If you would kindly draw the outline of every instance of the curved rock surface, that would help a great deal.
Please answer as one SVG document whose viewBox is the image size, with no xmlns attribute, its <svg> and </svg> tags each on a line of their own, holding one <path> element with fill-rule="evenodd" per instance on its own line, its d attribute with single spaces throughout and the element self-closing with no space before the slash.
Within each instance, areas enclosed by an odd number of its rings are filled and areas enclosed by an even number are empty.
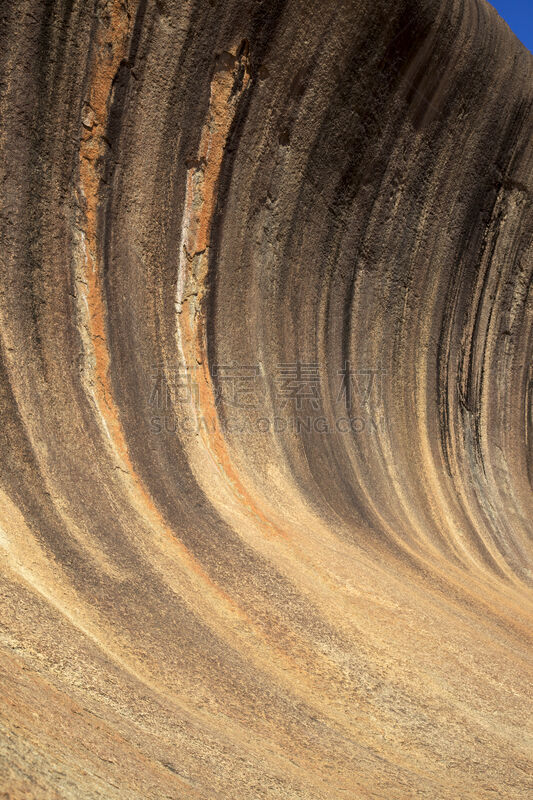
<svg viewBox="0 0 533 800">
<path fill-rule="evenodd" d="M 484 0 L 21 0 L 1 8 L 0 511 L 0 796 L 5 798 L 272 799 L 497 800 L 531 797 L 532 303 L 532 57 Z"/>
</svg>

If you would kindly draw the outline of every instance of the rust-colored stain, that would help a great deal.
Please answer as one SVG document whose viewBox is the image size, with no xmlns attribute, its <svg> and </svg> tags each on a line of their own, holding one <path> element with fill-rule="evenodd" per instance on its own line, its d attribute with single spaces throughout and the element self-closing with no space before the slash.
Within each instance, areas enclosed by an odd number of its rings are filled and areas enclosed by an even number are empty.
<svg viewBox="0 0 533 800">
<path fill-rule="evenodd" d="M 198 384 L 197 410 L 203 421 L 200 431 L 204 444 L 213 456 L 240 503 L 260 522 L 266 535 L 284 536 L 288 535 L 267 519 L 243 484 L 233 466 L 220 427 L 207 356 L 207 347 L 203 301 L 205 295 L 208 266 L 209 241 L 215 207 L 217 183 L 232 122 L 240 100 L 249 85 L 246 53 L 234 48 L 234 52 L 224 53 L 225 60 L 218 64 L 211 83 L 209 109 L 202 131 L 196 165 L 188 169 L 183 222 L 177 296 L 179 339 L 186 367 L 198 364 L 201 368 Z"/>
</svg>

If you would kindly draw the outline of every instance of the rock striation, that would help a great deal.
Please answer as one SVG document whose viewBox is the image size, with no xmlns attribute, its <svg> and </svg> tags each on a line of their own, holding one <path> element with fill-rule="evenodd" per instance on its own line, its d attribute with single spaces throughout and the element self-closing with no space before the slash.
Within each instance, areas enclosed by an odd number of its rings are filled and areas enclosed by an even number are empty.
<svg viewBox="0 0 533 800">
<path fill-rule="evenodd" d="M 0 796 L 9 800 L 182 800 L 367 800 L 515 800 L 531 796 L 533 373 L 532 56 L 483 0 L 23 0 L 0 8 L 0 414 Z"/>
</svg>

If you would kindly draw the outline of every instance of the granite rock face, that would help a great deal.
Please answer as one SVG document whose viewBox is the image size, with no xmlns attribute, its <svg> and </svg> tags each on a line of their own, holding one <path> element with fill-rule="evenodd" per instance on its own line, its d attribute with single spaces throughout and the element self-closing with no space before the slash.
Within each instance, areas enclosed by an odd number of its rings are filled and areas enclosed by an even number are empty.
<svg viewBox="0 0 533 800">
<path fill-rule="evenodd" d="M 428 800 L 512 800 L 531 797 L 532 442 L 533 60 L 490 6 L 481 0 L 25 0 L 2 4 L 0 15 L 1 208 L 0 213 L 0 796 L 11 800 L 48 799 L 346 800 L 424 798 Z"/>
</svg>

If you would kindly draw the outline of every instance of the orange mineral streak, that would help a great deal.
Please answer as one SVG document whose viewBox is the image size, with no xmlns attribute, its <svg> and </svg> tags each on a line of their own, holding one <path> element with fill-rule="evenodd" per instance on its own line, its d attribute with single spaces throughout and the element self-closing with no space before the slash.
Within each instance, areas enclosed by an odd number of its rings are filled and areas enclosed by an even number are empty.
<svg viewBox="0 0 533 800">
<path fill-rule="evenodd" d="M 104 136 L 114 77 L 126 52 L 130 33 L 131 21 L 124 11 L 121 2 L 114 2 L 110 4 L 108 25 L 99 25 L 88 81 L 87 99 L 82 112 L 83 130 L 80 148 L 80 186 L 85 202 L 85 269 L 90 329 L 94 360 L 94 395 L 99 409 L 105 421 L 111 438 L 127 467 L 132 469 L 117 413 L 113 403 L 109 378 L 110 366 L 105 319 L 105 308 L 99 263 L 97 238 L 100 179 L 99 161 L 103 158 L 107 146 Z"/>
<path fill-rule="evenodd" d="M 120 2 L 112 2 L 108 27 L 100 24 L 89 76 L 87 98 L 82 112 L 83 130 L 80 148 L 80 188 L 85 201 L 84 223 L 86 300 L 89 311 L 89 332 L 92 346 L 93 368 L 93 397 L 103 420 L 115 455 L 133 483 L 133 488 L 151 524 L 156 525 L 179 549 L 181 557 L 189 569 L 214 591 L 240 619 L 246 617 L 229 596 L 214 583 L 196 560 L 170 529 L 145 488 L 131 461 L 124 433 L 114 401 L 109 377 L 111 362 L 107 339 L 106 322 L 106 309 L 97 239 L 101 180 L 99 162 L 108 146 L 104 138 L 107 116 L 110 105 L 113 81 L 121 61 L 126 55 L 132 25 Z"/>
<path fill-rule="evenodd" d="M 207 339 L 204 314 L 201 307 L 206 288 L 209 241 L 216 201 L 216 191 L 227 139 L 238 104 L 249 83 L 249 76 L 246 69 L 246 57 L 241 57 L 225 54 L 231 66 L 217 69 L 212 80 L 209 111 L 202 132 L 196 165 L 189 170 L 187 176 L 185 206 L 182 229 L 182 252 L 178 290 L 179 317 L 178 322 L 179 334 L 185 365 L 200 364 L 201 368 L 197 389 L 198 410 L 205 423 L 201 428 L 203 442 L 234 493 L 247 512 L 260 522 L 262 529 L 273 538 L 287 538 L 287 534 L 277 527 L 265 516 L 241 481 L 233 465 L 219 424 L 214 391 L 207 361 Z"/>
</svg>

